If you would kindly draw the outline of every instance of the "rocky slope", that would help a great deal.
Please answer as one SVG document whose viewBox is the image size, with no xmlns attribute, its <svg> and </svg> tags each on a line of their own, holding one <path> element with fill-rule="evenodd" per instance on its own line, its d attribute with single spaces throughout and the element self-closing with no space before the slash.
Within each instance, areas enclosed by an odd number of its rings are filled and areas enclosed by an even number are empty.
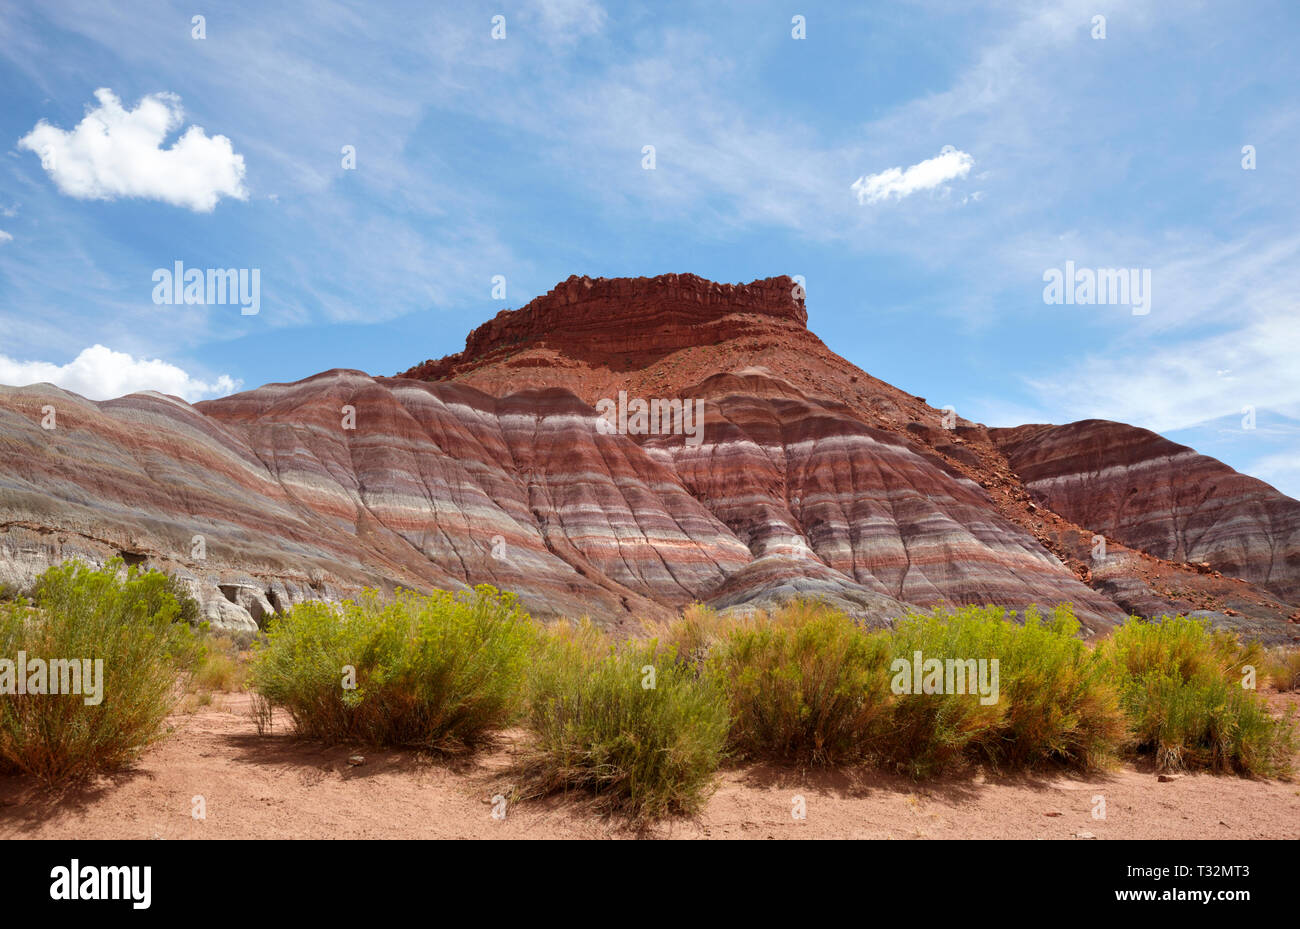
<svg viewBox="0 0 1300 929">
<path fill-rule="evenodd" d="M 1300 504 L 1258 480 L 1239 473 L 1220 462 L 1144 429 L 1107 421 L 1089 420 L 1062 426 L 1031 425 L 990 431 L 993 439 L 1006 455 L 1035 501 L 1072 520 L 1165 560 L 1209 565 L 1223 573 L 1248 580 L 1290 602 L 1300 601 Z"/>
<path fill-rule="evenodd" d="M 1019 436 L 949 416 L 859 370 L 827 349 L 808 329 L 801 293 L 789 278 L 721 286 L 688 274 L 646 280 L 572 278 L 521 310 L 502 313 L 470 334 L 465 351 L 389 378 L 339 370 L 198 405 L 148 393 L 97 404 L 48 385 L 0 389 L 0 581 L 21 587 L 48 564 L 72 555 L 100 560 L 118 553 L 186 575 L 214 623 L 250 628 L 270 612 L 306 598 L 339 596 L 365 585 L 456 588 L 484 582 L 515 591 L 538 614 L 585 615 L 616 627 L 667 616 L 691 601 L 745 608 L 803 592 L 824 597 L 863 617 L 886 622 L 910 605 L 1072 603 L 1089 631 L 1102 631 L 1129 612 L 1200 611 L 1268 639 L 1290 637 L 1297 569 L 1279 540 L 1286 518 L 1265 517 L 1256 498 L 1239 489 L 1216 497 L 1201 522 L 1187 520 L 1189 502 L 1177 494 L 1148 500 L 1147 529 L 1045 492 L 1060 448 L 1034 433 Z M 667 429 L 651 430 L 636 409 L 643 400 L 668 410 Z M 1173 546 L 1162 543 L 1160 508 L 1172 508 Z M 1220 543 L 1187 548 L 1188 533 Z M 685 408 L 703 417 L 690 423 L 672 417 Z M 1098 536 L 1109 537 L 1104 559 L 1095 553 Z M 1281 553 L 1264 565 L 1264 549 Z"/>
</svg>

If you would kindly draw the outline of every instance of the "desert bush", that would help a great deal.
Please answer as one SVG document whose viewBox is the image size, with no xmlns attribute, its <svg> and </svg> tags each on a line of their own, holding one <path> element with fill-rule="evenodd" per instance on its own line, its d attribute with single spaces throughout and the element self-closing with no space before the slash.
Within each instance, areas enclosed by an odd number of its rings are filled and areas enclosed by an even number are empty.
<svg viewBox="0 0 1300 929">
<path fill-rule="evenodd" d="M 196 627 L 202 623 L 202 617 L 200 605 L 196 598 L 192 595 L 190 587 L 174 575 L 167 575 L 165 591 L 175 599 L 179 608 L 178 619 Z"/>
<path fill-rule="evenodd" d="M 721 688 L 697 666 L 677 659 L 674 648 L 659 645 L 658 641 L 611 644 L 588 625 L 550 632 L 540 644 L 529 676 L 528 721 L 533 743 L 522 766 L 522 792 L 533 796 L 578 789 L 594 794 L 600 807 L 626 815 L 631 821 L 644 821 L 675 813 L 692 813 L 703 804 L 723 751 L 728 721 L 726 701 Z"/>
<path fill-rule="evenodd" d="M 731 717 L 729 746 L 738 757 L 820 765 L 851 763 L 865 759 L 888 717 L 891 703 L 889 668 L 890 650 L 885 638 L 866 634 L 842 612 L 817 605 L 792 603 L 773 613 L 762 613 L 725 634 L 711 649 L 707 664 L 726 689 Z"/>
<path fill-rule="evenodd" d="M 162 735 L 162 724 L 177 702 L 177 674 L 185 674 L 195 658 L 195 637 L 187 625 L 176 622 L 181 608 L 168 591 L 166 575 L 127 568 L 116 558 L 100 570 L 76 563 L 50 568 L 35 583 L 33 608 L 21 603 L 0 604 L 0 658 L 16 663 L 19 651 L 24 652 L 30 678 L 34 659 L 41 659 L 50 675 L 45 687 L 53 689 L 52 661 L 91 660 L 91 677 L 80 679 L 82 691 L 90 691 L 91 678 L 98 678 L 101 702 L 88 705 L 91 693 L 10 693 L 16 670 L 0 670 L 0 681 L 6 694 L 0 701 L 0 770 L 23 772 L 51 783 L 126 763 Z M 61 691 L 77 682 L 71 670 L 59 670 Z M 102 661 L 102 673 L 95 673 L 95 660 Z"/>
<path fill-rule="evenodd" d="M 144 604 L 144 609 L 151 614 L 160 611 L 166 604 L 175 604 L 174 620 L 183 621 L 195 627 L 201 624 L 200 605 L 192 595 L 188 586 L 176 576 L 155 570 L 144 571 L 138 566 L 132 565 L 129 570 L 136 576 L 156 575 L 157 579 L 149 584 L 147 589 L 142 589 L 135 594 Z M 39 600 L 45 587 L 52 582 L 51 572 L 47 571 L 34 582 L 30 595 L 33 600 Z M 120 574 L 126 566 L 122 559 L 115 558 L 106 563 L 104 571 L 115 570 Z"/>
<path fill-rule="evenodd" d="M 1300 649 L 1279 647 L 1270 651 L 1264 659 L 1265 671 L 1270 682 L 1278 691 L 1285 692 L 1300 689 Z"/>
<path fill-rule="evenodd" d="M 1049 618 L 1043 618 L 1034 606 L 1026 610 L 1021 622 L 1008 622 L 1003 630 L 997 652 L 1003 677 L 999 687 L 1006 700 L 1006 712 L 992 739 L 980 742 L 979 751 L 996 765 L 1033 767 L 1041 762 L 1059 762 L 1079 770 L 1095 770 L 1111 765 L 1127 741 L 1127 723 L 1121 707 L 1119 686 L 1114 673 L 1078 636 L 1080 626 L 1068 605 L 1054 607 Z"/>
<path fill-rule="evenodd" d="M 1161 770 L 1205 770 L 1253 775 L 1286 774 L 1295 748 L 1294 721 L 1274 718 L 1261 698 L 1242 686 L 1244 665 L 1258 665 L 1263 653 L 1257 644 L 1242 645 L 1227 631 L 1211 630 L 1205 622 L 1185 617 L 1165 617 L 1156 623 L 1133 619 L 1117 629 L 1098 651 L 1122 676 L 1122 703 L 1134 729 L 1134 750 L 1152 755 Z"/>
<path fill-rule="evenodd" d="M 745 619 L 730 615 L 722 615 L 715 609 L 696 603 L 688 606 L 675 621 L 662 625 L 657 629 L 659 642 L 673 649 L 679 660 L 694 664 L 701 664 L 709 655 L 713 647 L 739 625 L 744 623 Z"/>
<path fill-rule="evenodd" d="M 271 705 L 286 708 L 301 736 L 329 742 L 356 741 L 385 745 L 412 745 L 438 751 L 454 751 L 469 747 L 514 720 L 521 709 L 525 668 L 537 631 L 513 596 L 485 585 L 468 592 L 425 595 L 403 590 L 388 598 L 370 590 L 356 600 L 340 603 L 304 602 L 270 621 L 266 643 L 255 651 L 250 672 L 250 684 Z"/>
<path fill-rule="evenodd" d="M 693 660 L 703 661 L 727 692 L 731 718 L 729 744 L 736 756 L 810 764 L 841 764 L 868 760 L 919 777 L 933 776 L 970 760 L 1011 768 L 1058 763 L 1085 770 L 1109 765 L 1124 745 L 1127 732 L 1115 673 L 1077 637 L 1079 626 L 1068 607 L 1058 607 L 1046 620 L 1032 607 L 1019 623 L 1013 613 L 990 607 L 908 614 L 889 630 L 870 633 L 836 610 L 813 600 L 795 600 L 770 613 L 761 613 L 738 622 L 700 608 L 689 609 L 665 636 Z M 998 660 L 996 701 L 980 701 L 977 676 L 961 687 L 939 686 L 936 693 L 911 693 L 913 657 L 919 651 L 923 660 L 962 662 L 960 671 L 977 672 L 966 660 Z"/>
<path fill-rule="evenodd" d="M 227 635 L 209 635 L 202 640 L 191 678 L 191 686 L 197 690 L 205 691 L 234 692 L 241 690 L 247 677 L 247 665 L 235 640 Z"/>
<path fill-rule="evenodd" d="M 981 699 L 974 681 L 968 682 L 965 693 L 906 693 L 897 696 L 880 752 L 881 760 L 917 778 L 937 774 L 967 760 L 985 761 L 999 767 L 1031 767 L 1046 763 L 1059 763 L 1084 770 L 1108 765 L 1124 744 L 1126 729 L 1113 672 L 1077 636 L 1078 624 L 1067 606 L 1060 606 L 1046 620 L 1032 607 L 1018 623 L 1014 614 L 994 607 L 967 607 L 954 612 L 937 609 L 929 614 L 911 613 L 898 622 L 888 638 L 901 677 L 893 680 L 914 691 L 909 680 L 915 655 L 943 661 L 946 675 L 948 661 L 987 660 L 989 698 L 996 688 L 996 703 Z M 998 660 L 996 684 L 992 675 L 992 659 Z"/>
</svg>

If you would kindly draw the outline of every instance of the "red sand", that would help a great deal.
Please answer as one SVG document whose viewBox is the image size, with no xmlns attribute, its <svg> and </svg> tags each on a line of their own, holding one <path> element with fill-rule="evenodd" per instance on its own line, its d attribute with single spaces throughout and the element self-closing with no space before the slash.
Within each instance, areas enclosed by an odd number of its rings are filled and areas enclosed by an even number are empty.
<svg viewBox="0 0 1300 929">
<path fill-rule="evenodd" d="M 277 713 L 274 733 L 259 737 L 248 713 L 248 696 L 219 695 L 213 705 L 172 719 L 175 731 L 128 770 L 56 796 L 39 790 L 26 778 L 0 778 L 0 838 L 581 838 L 630 837 L 637 834 L 592 812 L 590 802 L 579 796 L 515 804 L 494 820 L 491 802 L 519 745 L 520 733 L 507 733 L 496 747 L 454 762 L 432 762 L 409 752 L 320 746 L 293 738 L 286 718 Z M 923 784 L 875 773 L 811 772 L 763 766 L 724 770 L 717 779 L 717 790 L 699 818 L 662 823 L 648 834 L 672 838 L 1300 838 L 1300 783 L 1192 774 L 1161 784 L 1153 772 L 1125 765 L 1105 775 L 1085 777 L 1062 775 L 948 778 Z M 192 818 L 193 797 L 205 798 L 206 820 Z M 792 818 L 795 796 L 806 799 L 806 820 Z M 1105 797 L 1106 819 L 1092 818 L 1096 795 Z M 1297 695 L 1273 696 L 1274 705 L 1300 705 Z M 361 753 L 365 764 L 349 766 L 349 756 Z"/>
</svg>

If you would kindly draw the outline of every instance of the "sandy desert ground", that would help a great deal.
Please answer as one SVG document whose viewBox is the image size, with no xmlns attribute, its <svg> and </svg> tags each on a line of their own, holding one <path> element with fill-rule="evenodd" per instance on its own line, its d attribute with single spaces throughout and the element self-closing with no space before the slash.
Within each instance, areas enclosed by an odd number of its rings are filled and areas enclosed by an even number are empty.
<svg viewBox="0 0 1300 929">
<path fill-rule="evenodd" d="M 1300 782 L 1265 781 L 1192 774 L 1161 783 L 1153 771 L 1126 765 L 1100 776 L 1045 775 L 1002 777 L 976 774 L 923 783 L 873 772 L 809 772 L 765 766 L 724 769 L 706 809 L 697 818 L 669 821 L 640 834 L 595 812 L 586 798 L 573 796 L 510 804 L 503 819 L 494 818 L 491 798 L 501 789 L 523 734 L 507 732 L 494 747 L 467 758 L 433 761 L 414 752 L 321 746 L 295 739 L 284 716 L 277 714 L 271 735 L 259 736 L 249 714 L 248 695 L 218 695 L 212 705 L 173 718 L 174 731 L 127 770 L 57 794 L 44 792 L 22 777 L 0 778 L 0 838 L 616 838 L 643 835 L 666 838 L 839 838 L 843 839 L 980 838 L 1048 839 L 1183 838 L 1300 838 Z M 1300 705 L 1300 695 L 1271 696 L 1275 706 Z M 1105 798 L 1105 819 L 1092 816 L 1097 796 Z M 805 799 L 806 819 L 793 817 L 797 796 Z M 195 797 L 203 797 L 206 819 L 194 818 Z M 364 764 L 348 763 L 359 752 Z"/>
</svg>

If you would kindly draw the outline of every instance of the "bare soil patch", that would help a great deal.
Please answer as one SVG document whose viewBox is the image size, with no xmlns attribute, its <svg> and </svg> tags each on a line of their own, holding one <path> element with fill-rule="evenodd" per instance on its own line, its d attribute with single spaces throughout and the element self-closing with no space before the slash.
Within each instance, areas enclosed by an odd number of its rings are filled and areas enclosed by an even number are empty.
<svg viewBox="0 0 1300 929">
<path fill-rule="evenodd" d="M 667 838 L 1015 838 L 1019 839 L 1212 838 L 1300 838 L 1300 783 L 1191 774 L 1161 783 L 1153 770 L 1127 764 L 1103 775 L 1082 777 L 1060 774 L 955 777 L 921 783 L 875 772 L 795 770 L 763 765 L 721 771 L 716 792 L 699 818 L 665 822 L 642 834 L 595 813 L 582 795 L 511 804 L 504 819 L 493 819 L 491 802 L 521 746 L 523 733 L 506 732 L 495 746 L 466 758 L 433 760 L 414 752 L 323 746 L 294 738 L 286 716 L 276 713 L 273 733 L 260 737 L 248 713 L 248 695 L 218 695 L 212 705 L 170 719 L 175 730 L 129 769 L 53 794 L 21 777 L 0 778 L 0 838 L 426 838 L 613 838 L 643 835 Z M 1276 707 L 1300 704 L 1300 694 L 1271 696 Z M 206 820 L 191 815 L 199 795 L 206 805 Z M 1105 798 L 1105 819 L 1093 818 L 1097 796 Z M 807 819 L 795 819 L 796 797 L 803 797 Z M 364 756 L 364 764 L 348 763 L 353 755 Z"/>
</svg>

